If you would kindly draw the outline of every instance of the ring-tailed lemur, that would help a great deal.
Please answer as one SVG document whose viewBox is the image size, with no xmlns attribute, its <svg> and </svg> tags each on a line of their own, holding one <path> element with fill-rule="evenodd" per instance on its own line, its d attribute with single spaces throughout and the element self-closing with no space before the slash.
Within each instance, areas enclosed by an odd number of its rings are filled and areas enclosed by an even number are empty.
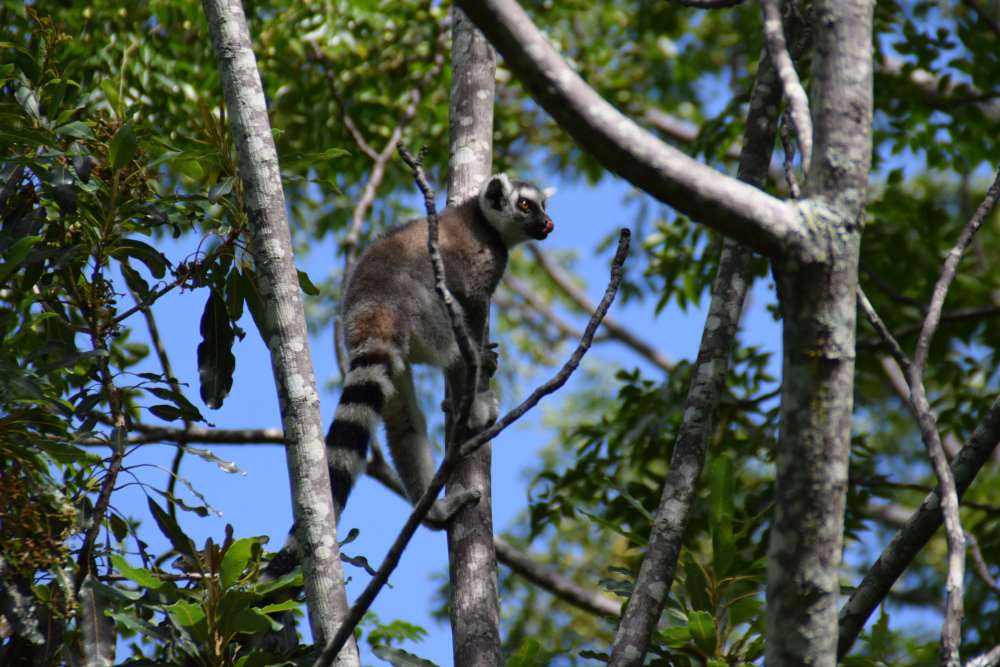
<svg viewBox="0 0 1000 667">
<path fill-rule="evenodd" d="M 390 453 L 411 502 L 416 502 L 427 488 L 435 471 L 424 417 L 417 402 L 410 367 L 412 363 L 428 363 L 443 369 L 451 386 L 465 378 L 464 365 L 446 310 L 435 290 L 427 243 L 427 219 L 418 219 L 392 230 L 367 248 L 349 276 L 341 304 L 349 366 L 340 400 L 325 442 L 335 510 L 338 521 L 356 478 L 365 466 L 369 441 L 380 417 L 384 420 Z M 509 248 L 528 239 L 544 240 L 555 228 L 544 207 L 554 189 L 541 190 L 533 184 L 500 174 L 492 176 L 478 195 L 439 213 L 439 246 L 445 269 L 446 285 L 462 311 L 468 332 L 482 360 L 489 362 L 490 351 L 484 349 L 489 301 L 506 267 Z M 479 496 L 476 490 L 467 490 L 438 499 L 427 517 L 430 524 L 440 528 L 457 509 Z M 288 573 L 299 563 L 293 528 L 284 547 L 271 560 L 265 570 L 265 579 L 274 579 Z M 478 427 L 494 421 L 497 415 L 497 401 L 491 391 L 476 395 L 469 426 Z"/>
<path fill-rule="evenodd" d="M 464 377 L 464 366 L 446 309 L 435 291 L 427 244 L 428 228 L 426 218 L 395 228 L 366 249 L 349 277 L 341 304 L 349 366 L 337 411 L 326 438 L 328 461 L 334 500 L 338 520 L 357 475 L 363 470 L 370 438 L 380 416 L 384 419 L 389 449 L 410 501 L 415 503 L 429 486 L 434 470 L 425 419 L 415 396 L 410 364 L 427 363 L 443 369 L 449 382 Z M 489 301 L 506 267 L 509 248 L 528 239 L 544 240 L 554 227 L 544 208 L 553 191 L 499 174 L 491 177 L 477 196 L 439 213 L 439 246 L 445 269 L 446 285 L 463 312 L 465 324 L 481 357 L 488 352 L 484 349 Z M 438 500 L 427 519 L 441 525 L 459 507 L 479 494 L 470 490 Z M 497 402 L 491 391 L 477 395 L 470 419 L 472 427 L 480 427 L 497 419 Z"/>
</svg>

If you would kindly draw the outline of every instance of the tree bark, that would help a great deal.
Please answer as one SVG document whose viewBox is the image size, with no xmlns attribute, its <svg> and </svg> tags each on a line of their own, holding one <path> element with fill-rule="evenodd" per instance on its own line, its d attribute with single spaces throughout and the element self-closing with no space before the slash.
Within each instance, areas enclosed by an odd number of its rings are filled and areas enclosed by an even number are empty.
<svg viewBox="0 0 1000 667">
<path fill-rule="evenodd" d="M 776 494 L 768 557 L 766 661 L 769 666 L 836 665 L 838 580 L 849 453 L 854 371 L 857 267 L 871 147 L 872 87 L 872 4 L 871 0 L 831 1 L 815 3 L 813 33 L 816 52 L 812 75 L 815 146 L 806 189 L 812 241 L 818 252 L 816 258 L 787 256 L 774 262 L 783 319 L 783 382 L 780 435 L 776 455 Z"/>
<path fill-rule="evenodd" d="M 497 568 L 493 537 L 491 479 L 491 445 L 488 443 L 458 463 L 448 481 L 446 490 L 475 489 L 481 493 L 478 503 L 468 505 L 458 512 L 448 527 L 450 603 L 454 664 L 472 667 L 495 667 L 501 665 Z M 462 11 L 455 8 L 453 12 L 452 39 L 452 80 L 449 115 L 449 149 L 448 204 L 453 205 L 477 194 L 491 174 L 492 162 L 493 107 L 495 83 L 495 55 L 491 46 Z M 461 422 L 445 429 L 450 437 L 449 447 L 456 447 L 472 436 Z M 457 409 L 462 399 L 455 387 L 449 387 L 451 406 Z M 480 372 L 483 388 L 488 388 L 489 378 Z M 483 343 L 488 340 L 489 322 L 487 318 Z M 466 387 L 464 391 L 477 391 L 477 387 Z"/>
<path fill-rule="evenodd" d="M 276 150 L 272 138 L 264 94 L 240 0 L 203 0 L 224 90 L 231 130 L 238 154 L 259 289 L 266 309 L 267 331 L 261 331 L 270 352 L 285 439 L 298 541 L 313 639 L 320 647 L 330 639 L 346 614 L 347 607 L 326 458 L 316 385 L 290 236 Z M 337 659 L 337 665 L 359 665 L 358 651 L 352 639 Z"/>
<path fill-rule="evenodd" d="M 698 480 L 703 469 L 713 418 L 723 389 L 745 299 L 750 283 L 751 251 L 727 238 L 723 247 L 685 409 L 645 555 L 616 635 L 609 664 L 613 666 L 641 666 L 671 587 Z M 775 137 L 782 90 L 770 57 L 765 53 L 761 56 L 751 97 L 739 169 L 739 179 L 759 187 L 766 180 Z"/>
</svg>

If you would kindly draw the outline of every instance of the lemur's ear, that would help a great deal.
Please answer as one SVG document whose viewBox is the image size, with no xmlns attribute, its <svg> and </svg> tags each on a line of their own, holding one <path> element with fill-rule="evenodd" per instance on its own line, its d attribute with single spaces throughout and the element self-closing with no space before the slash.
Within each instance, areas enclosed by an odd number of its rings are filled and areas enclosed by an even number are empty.
<svg viewBox="0 0 1000 667">
<path fill-rule="evenodd" d="M 503 210 L 508 204 L 509 196 L 513 189 L 509 179 L 504 172 L 491 177 L 484 190 L 483 197 L 487 206 L 499 211 Z"/>
<path fill-rule="evenodd" d="M 556 194 L 557 190 L 555 187 L 547 187 L 542 191 L 542 195 L 544 200 L 548 200 L 549 199 Z"/>
</svg>

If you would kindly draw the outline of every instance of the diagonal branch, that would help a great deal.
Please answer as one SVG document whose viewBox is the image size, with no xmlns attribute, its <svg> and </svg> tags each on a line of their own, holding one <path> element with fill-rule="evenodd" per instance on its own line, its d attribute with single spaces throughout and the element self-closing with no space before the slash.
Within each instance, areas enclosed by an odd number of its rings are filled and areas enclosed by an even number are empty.
<svg viewBox="0 0 1000 667">
<path fill-rule="evenodd" d="M 531 243 L 528 248 L 536 262 L 559 289 L 583 312 L 593 312 L 594 305 L 584 292 L 575 286 L 570 276 L 546 253 L 537 244 Z M 653 364 L 667 372 L 673 369 L 674 363 L 664 356 L 651 344 L 643 340 L 614 318 L 606 317 L 602 324 L 610 337 L 623 343 Z"/>
<path fill-rule="evenodd" d="M 930 305 L 917 341 L 913 364 L 908 370 L 907 375 L 910 388 L 910 402 L 916 414 L 923 439 L 938 479 L 948 547 L 948 561 L 946 585 L 947 593 L 947 608 L 942 630 L 942 659 L 948 667 L 960 666 L 961 624 L 963 609 L 965 539 L 960 520 L 958 497 L 953 476 L 949 467 L 923 381 L 923 374 L 932 340 L 937 327 L 948 290 L 956 274 L 961 257 L 985 218 L 994 208 L 1000 195 L 1000 171 L 983 201 L 963 228 L 958 240 L 947 256 L 940 276 L 934 288 Z"/>
<path fill-rule="evenodd" d="M 918 509 L 895 535 L 839 612 L 838 660 L 847 655 L 871 614 L 885 598 L 893 585 L 942 524 L 939 490 L 935 490 L 928 494 Z M 957 495 L 960 499 L 1000 442 L 1000 397 L 997 397 L 983 417 L 951 466 Z"/>
<path fill-rule="evenodd" d="M 728 238 L 723 246 L 704 328 L 681 423 L 646 550 L 616 634 L 609 663 L 611 667 L 637 667 L 642 664 L 671 587 L 699 477 L 704 466 L 712 425 L 724 386 L 746 296 L 751 280 L 750 271 L 751 253 Z M 738 176 L 749 184 L 760 185 L 766 178 L 773 148 L 781 93 L 769 55 L 765 51 L 761 56 L 751 97 Z"/>
<path fill-rule="evenodd" d="M 814 251 L 812 246 L 804 247 L 808 232 L 798 205 L 786 203 L 703 164 L 661 141 L 622 114 L 593 90 L 563 59 L 547 41 L 522 8 L 512 0 L 459 0 L 459 4 L 504 57 L 507 65 L 542 107 L 583 147 L 609 169 L 665 203 L 769 257 L 805 250 Z"/>
<path fill-rule="evenodd" d="M 611 278 L 604 297 L 592 317 L 577 348 L 556 376 L 535 390 L 531 395 L 492 426 L 460 446 L 449 448 L 427 490 L 415 504 L 408 518 L 387 553 L 379 569 L 351 608 L 343 624 L 315 661 L 312 667 L 325 667 L 331 664 L 348 638 L 353 636 L 353 631 L 401 559 L 402 554 L 417 528 L 426 516 L 452 471 L 462 458 L 490 440 L 532 408 L 545 396 L 560 388 L 568 379 L 590 346 L 596 330 L 611 304 L 623 276 L 622 266 L 627 255 L 630 232 L 626 229 L 622 229 L 618 249 L 612 263 Z"/>
</svg>

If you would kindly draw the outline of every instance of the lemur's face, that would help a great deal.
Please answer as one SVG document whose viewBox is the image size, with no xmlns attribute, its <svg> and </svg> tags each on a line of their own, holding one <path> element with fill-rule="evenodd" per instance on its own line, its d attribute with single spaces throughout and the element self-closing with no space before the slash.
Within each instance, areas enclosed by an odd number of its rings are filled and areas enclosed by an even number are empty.
<svg viewBox="0 0 1000 667">
<path fill-rule="evenodd" d="M 481 198 L 481 206 L 488 220 L 501 235 L 508 246 L 530 239 L 543 240 L 554 230 L 554 224 L 546 211 L 546 201 L 555 190 L 541 190 L 534 185 L 525 181 L 508 179 L 503 173 L 492 177 L 483 191 Z"/>
</svg>

